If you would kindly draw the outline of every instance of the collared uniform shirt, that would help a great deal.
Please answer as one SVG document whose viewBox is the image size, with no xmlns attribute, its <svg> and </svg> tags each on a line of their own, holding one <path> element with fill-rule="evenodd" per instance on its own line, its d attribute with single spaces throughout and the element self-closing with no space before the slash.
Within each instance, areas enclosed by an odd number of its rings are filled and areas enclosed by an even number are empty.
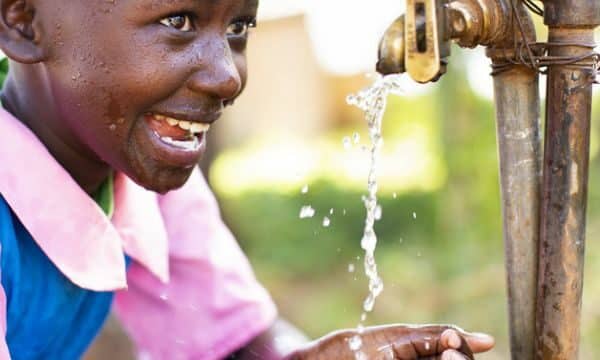
<svg viewBox="0 0 600 360">
<path fill-rule="evenodd" d="M 114 181 L 114 213 L 110 219 L 53 158 L 32 132 L 5 110 L 0 110 L 0 332 L 0 359 L 79 359 L 101 327 L 112 306 L 137 347 L 139 357 L 145 359 L 221 359 L 243 346 L 270 326 L 276 317 L 276 309 L 264 288 L 256 281 L 249 264 L 232 235 L 221 220 L 217 203 L 199 171 L 195 170 L 187 183 L 180 189 L 161 195 L 145 190 L 122 174 L 116 174 Z"/>
</svg>

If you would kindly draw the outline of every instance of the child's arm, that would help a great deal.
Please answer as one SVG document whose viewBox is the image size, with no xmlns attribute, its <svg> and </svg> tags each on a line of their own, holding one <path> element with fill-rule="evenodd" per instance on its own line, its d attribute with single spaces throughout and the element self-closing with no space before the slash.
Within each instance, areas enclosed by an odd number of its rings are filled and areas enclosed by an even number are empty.
<svg viewBox="0 0 600 360">
<path fill-rule="evenodd" d="M 473 353 L 485 352 L 494 346 L 494 339 L 486 335 L 470 334 L 454 327 L 433 325 L 423 326 L 390 325 L 377 327 L 367 328 L 361 337 L 362 344 L 361 349 L 366 359 L 387 359 L 414 360 L 436 356 L 446 360 L 462 360 L 473 359 Z M 322 360 L 327 359 L 354 360 L 356 354 L 350 349 L 349 340 L 357 333 L 353 330 L 338 331 L 308 344 L 301 344 L 303 338 L 296 329 L 289 324 L 275 326 L 257 338 L 230 358 L 238 360 Z M 295 340 L 297 350 L 290 352 L 289 348 Z M 288 343 L 284 345 L 281 339 L 285 339 Z"/>
</svg>

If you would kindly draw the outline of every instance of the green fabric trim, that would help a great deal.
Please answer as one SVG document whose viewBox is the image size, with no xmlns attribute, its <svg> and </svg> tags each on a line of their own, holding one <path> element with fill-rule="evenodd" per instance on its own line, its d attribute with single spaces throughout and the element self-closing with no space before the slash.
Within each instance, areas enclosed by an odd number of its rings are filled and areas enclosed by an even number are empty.
<svg viewBox="0 0 600 360">
<path fill-rule="evenodd" d="M 1 59 L 0 62 L 0 87 L 2 87 L 7 76 L 9 67 L 9 63 L 8 58 L 4 57 L 6 58 Z"/>
<path fill-rule="evenodd" d="M 93 198 L 107 216 L 108 218 L 112 217 L 114 210 L 114 194 L 113 175 L 112 172 L 109 176 L 96 192 L 92 196 Z"/>
</svg>

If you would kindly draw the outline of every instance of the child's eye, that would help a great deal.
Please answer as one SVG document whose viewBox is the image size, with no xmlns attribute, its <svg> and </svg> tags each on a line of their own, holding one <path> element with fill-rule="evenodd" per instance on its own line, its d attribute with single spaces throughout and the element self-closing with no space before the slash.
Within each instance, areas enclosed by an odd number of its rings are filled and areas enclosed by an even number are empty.
<svg viewBox="0 0 600 360">
<path fill-rule="evenodd" d="M 256 19 L 241 19 L 236 21 L 229 25 L 227 29 L 227 36 L 238 37 L 236 38 L 242 37 L 246 37 L 248 34 L 250 28 L 256 28 Z"/>
<path fill-rule="evenodd" d="M 189 15 L 183 15 L 175 15 L 164 18 L 160 20 L 160 23 L 165 26 L 170 27 L 183 32 L 188 32 L 193 30 L 192 20 Z"/>
</svg>

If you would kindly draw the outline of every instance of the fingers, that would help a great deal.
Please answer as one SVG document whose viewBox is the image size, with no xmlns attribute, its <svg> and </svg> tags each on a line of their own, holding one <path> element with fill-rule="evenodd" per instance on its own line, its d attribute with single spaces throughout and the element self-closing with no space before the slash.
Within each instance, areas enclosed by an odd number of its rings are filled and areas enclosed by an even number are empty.
<svg viewBox="0 0 600 360">
<path fill-rule="evenodd" d="M 461 353 L 455 350 L 447 350 L 445 351 L 444 351 L 441 357 L 441 360 L 465 360 L 469 359 L 468 357 Z"/>
<path fill-rule="evenodd" d="M 494 338 L 486 334 L 461 332 L 461 333 L 454 329 L 448 329 L 442 333 L 441 340 L 443 348 L 458 349 L 461 347 L 463 338 L 465 339 L 468 346 L 474 353 L 484 352 L 490 350 L 495 344 Z"/>
<path fill-rule="evenodd" d="M 479 353 L 487 351 L 493 348 L 495 344 L 494 338 L 489 335 L 480 333 L 468 333 L 463 335 L 470 349 L 475 353 Z"/>
</svg>

